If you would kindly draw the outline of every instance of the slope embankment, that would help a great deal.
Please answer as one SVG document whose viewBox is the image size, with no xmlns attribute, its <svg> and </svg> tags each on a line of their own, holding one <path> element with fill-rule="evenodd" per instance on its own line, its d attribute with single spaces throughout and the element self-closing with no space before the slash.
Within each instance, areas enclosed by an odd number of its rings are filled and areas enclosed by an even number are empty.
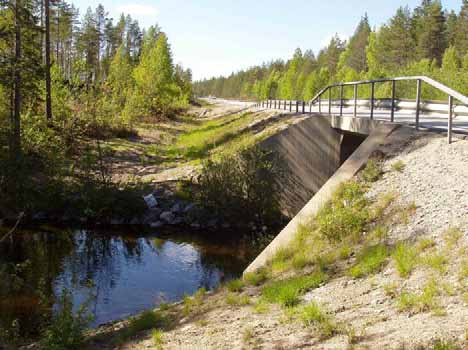
<svg viewBox="0 0 468 350">
<path fill-rule="evenodd" d="M 314 216 L 306 218 L 287 247 L 277 252 L 263 269 L 232 282 L 212 293 L 201 292 L 179 304 L 163 308 L 154 312 L 159 316 L 158 331 L 150 330 L 136 333 L 126 338 L 118 338 L 137 321 L 131 320 L 100 329 L 90 342 L 90 346 L 102 349 L 392 349 L 463 349 L 467 347 L 468 291 L 468 140 L 458 140 L 449 146 L 443 136 L 430 133 L 418 133 L 410 129 L 402 128 L 392 133 L 364 170 L 336 190 L 333 196 Z"/>
</svg>

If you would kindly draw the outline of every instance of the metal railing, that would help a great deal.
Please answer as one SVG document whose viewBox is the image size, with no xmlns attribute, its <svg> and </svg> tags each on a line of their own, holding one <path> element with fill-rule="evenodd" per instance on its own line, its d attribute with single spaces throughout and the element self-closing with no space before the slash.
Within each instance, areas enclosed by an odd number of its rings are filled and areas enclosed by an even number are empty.
<svg viewBox="0 0 468 350">
<path fill-rule="evenodd" d="M 468 106 L 468 97 L 426 76 L 411 76 L 409 77 L 403 77 L 389 78 L 332 84 L 324 88 L 314 96 L 314 98 L 307 103 L 310 114 L 312 111 L 312 106 L 318 104 L 319 113 L 322 113 L 322 96 L 328 92 L 328 96 L 326 97 L 328 108 L 328 114 L 331 115 L 333 102 L 332 95 L 333 89 L 339 89 L 339 97 L 338 101 L 339 111 L 339 115 L 342 116 L 345 105 L 344 92 L 344 87 L 353 86 L 353 116 L 358 118 L 358 87 L 364 85 L 370 85 L 369 114 L 370 119 L 374 119 L 376 106 L 376 102 L 382 99 L 375 99 L 375 88 L 376 84 L 385 83 L 391 83 L 391 97 L 385 100 L 390 101 L 389 106 L 380 103 L 380 107 L 382 107 L 390 109 L 390 121 L 394 123 L 397 104 L 399 101 L 396 97 L 397 82 L 404 81 L 416 81 L 415 116 L 415 128 L 419 129 L 420 125 L 421 105 L 422 105 L 421 96 L 423 82 L 448 95 L 447 135 L 449 144 L 452 142 L 453 132 L 454 100 L 458 100 L 463 106 Z M 306 113 L 306 101 L 295 101 L 267 100 L 259 103 L 254 106 L 259 107 L 279 109 L 305 113 Z"/>
</svg>

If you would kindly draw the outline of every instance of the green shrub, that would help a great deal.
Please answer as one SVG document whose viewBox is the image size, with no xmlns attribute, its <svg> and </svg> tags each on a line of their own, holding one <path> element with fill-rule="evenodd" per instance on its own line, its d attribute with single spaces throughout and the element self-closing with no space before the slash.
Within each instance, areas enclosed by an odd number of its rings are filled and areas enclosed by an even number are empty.
<svg viewBox="0 0 468 350">
<path fill-rule="evenodd" d="M 261 269 L 257 271 L 256 272 L 246 273 L 243 278 L 243 279 L 247 285 L 256 286 L 258 286 L 264 283 L 268 278 L 268 271 L 265 269 Z"/>
<path fill-rule="evenodd" d="M 426 283 L 421 293 L 417 293 L 403 292 L 398 298 L 398 307 L 400 311 L 412 311 L 416 313 L 424 312 L 429 311 L 433 311 L 438 312 L 440 308 L 437 302 L 436 298 L 440 293 L 440 289 L 437 282 L 433 278 Z"/>
<path fill-rule="evenodd" d="M 167 325 L 167 320 L 165 316 L 158 312 L 150 310 L 151 311 L 146 311 L 130 320 L 126 333 L 127 337 L 130 337 L 140 332 L 154 328 L 163 328 Z"/>
<path fill-rule="evenodd" d="M 226 299 L 225 300 L 228 305 L 235 306 L 243 306 L 248 305 L 250 304 L 250 300 L 249 296 L 245 295 L 240 295 L 233 293 L 229 293 L 226 297 Z"/>
<path fill-rule="evenodd" d="M 319 332 L 322 338 L 329 338 L 338 333 L 338 328 L 337 324 L 333 321 L 332 317 L 320 308 L 318 304 L 313 302 L 302 308 L 300 312 L 300 317 L 303 322 L 306 326 L 314 326 Z"/>
<path fill-rule="evenodd" d="M 245 149 L 234 155 L 226 155 L 217 160 L 209 160 L 203 163 L 201 172 L 194 186 L 198 187 L 195 197 L 200 206 L 205 208 L 223 221 L 228 221 L 235 225 L 246 224 L 252 222 L 258 225 L 274 226 L 282 222 L 282 216 L 279 204 L 280 185 L 283 172 L 279 158 L 271 152 L 257 146 L 249 149 Z"/>
<path fill-rule="evenodd" d="M 295 277 L 285 280 L 281 280 L 275 281 L 265 286 L 262 291 L 262 296 L 266 302 L 277 303 L 283 306 L 289 307 L 297 305 L 299 301 L 299 297 L 310 289 L 316 288 L 328 278 L 323 272 L 315 272 L 314 274 L 299 277 Z"/>
<path fill-rule="evenodd" d="M 349 270 L 349 274 L 354 278 L 360 278 L 379 271 L 382 267 L 387 259 L 389 252 L 388 248 L 384 245 L 380 244 L 373 246 L 364 248 L 364 250 L 358 255 L 356 264 Z"/>
<path fill-rule="evenodd" d="M 319 234 L 332 241 L 341 241 L 347 238 L 358 238 L 366 226 L 369 216 L 368 205 L 369 203 L 365 196 L 365 191 L 362 185 L 357 182 L 349 182 L 341 185 L 332 197 L 331 201 L 326 204 L 322 208 L 317 214 L 315 221 Z"/>
<path fill-rule="evenodd" d="M 399 243 L 396 248 L 392 255 L 395 262 L 396 266 L 398 272 L 401 277 L 405 277 L 409 276 L 412 271 L 418 263 L 418 251 L 412 246 L 406 243 Z"/>
<path fill-rule="evenodd" d="M 392 169 L 395 171 L 399 172 L 403 172 L 406 166 L 404 162 L 400 160 L 392 164 Z"/>
<path fill-rule="evenodd" d="M 79 349 L 84 339 L 84 331 L 89 324 L 92 318 L 88 313 L 86 303 L 79 308 L 78 312 L 74 313 L 73 306 L 72 295 L 68 290 L 64 290 L 58 301 L 59 309 L 53 316 L 50 326 L 46 330 L 41 342 L 42 348 L 49 350 L 66 350 Z"/>
<path fill-rule="evenodd" d="M 236 280 L 232 280 L 227 283 L 226 288 L 231 292 L 239 292 L 243 290 L 244 284 L 243 280 L 239 279 L 234 279 Z"/>
<path fill-rule="evenodd" d="M 365 168 L 361 171 L 361 175 L 365 182 L 376 182 L 381 176 L 383 172 L 382 169 L 382 164 L 379 162 L 375 160 L 371 159 L 372 160 L 369 160 Z"/>
</svg>

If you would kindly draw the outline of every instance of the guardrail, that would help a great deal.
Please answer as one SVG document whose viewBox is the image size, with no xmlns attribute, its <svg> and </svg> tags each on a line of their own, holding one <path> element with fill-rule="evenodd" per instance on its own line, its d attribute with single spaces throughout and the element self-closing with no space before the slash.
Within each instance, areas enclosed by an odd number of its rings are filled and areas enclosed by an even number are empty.
<svg viewBox="0 0 468 350">
<path fill-rule="evenodd" d="M 409 77 L 401 77 L 370 80 L 332 84 L 322 89 L 310 102 L 300 101 L 266 100 L 254 105 L 258 107 L 280 109 L 298 112 L 306 113 L 306 105 L 309 105 L 309 113 L 313 112 L 311 107 L 318 104 L 319 113 L 322 113 L 323 102 L 321 97 L 328 92 L 328 96 L 325 100 L 329 115 L 332 115 L 332 105 L 339 106 L 339 115 L 343 116 L 343 109 L 348 106 L 353 107 L 353 116 L 358 118 L 358 106 L 364 106 L 369 107 L 369 118 L 373 120 L 376 108 L 390 110 L 390 121 L 394 123 L 395 117 L 395 112 L 399 109 L 410 109 L 415 111 L 415 128 L 419 130 L 421 112 L 425 111 L 432 112 L 447 112 L 447 131 L 448 143 L 452 142 L 454 114 L 461 115 L 468 114 L 468 97 L 426 76 L 411 76 Z M 422 83 L 423 82 L 439 90 L 448 95 L 448 104 L 446 105 L 439 103 L 428 103 L 421 100 Z M 414 102 L 400 100 L 396 98 L 396 86 L 399 81 L 416 81 L 416 98 Z M 377 83 L 391 83 L 391 97 L 386 99 L 375 99 L 375 87 Z M 362 85 L 370 85 L 370 99 L 366 100 L 358 100 L 358 88 Z M 354 86 L 353 100 L 344 100 L 344 87 Z M 333 89 L 339 89 L 339 100 L 332 100 L 332 93 Z M 461 105 L 455 106 L 454 99 L 462 103 Z M 447 106 L 446 109 L 440 106 Z M 413 108 L 410 107 L 413 102 Z"/>
</svg>

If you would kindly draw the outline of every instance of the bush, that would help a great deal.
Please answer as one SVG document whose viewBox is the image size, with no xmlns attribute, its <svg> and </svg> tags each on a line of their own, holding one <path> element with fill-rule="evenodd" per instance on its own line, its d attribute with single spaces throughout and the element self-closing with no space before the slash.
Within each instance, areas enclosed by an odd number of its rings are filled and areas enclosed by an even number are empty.
<svg viewBox="0 0 468 350">
<path fill-rule="evenodd" d="M 341 241 L 347 238 L 357 238 L 363 231 L 366 226 L 369 217 L 368 206 L 368 201 L 365 197 L 365 192 L 363 186 L 357 182 L 349 182 L 341 185 L 328 204 L 323 207 L 318 213 L 315 220 L 319 233 L 331 241 Z"/>
<path fill-rule="evenodd" d="M 365 168 L 363 169 L 361 173 L 362 178 L 367 182 L 376 182 L 381 176 L 383 172 L 382 171 L 382 167 L 381 163 L 375 160 L 369 160 Z"/>
<path fill-rule="evenodd" d="M 328 278 L 323 272 L 315 272 L 314 274 L 299 277 L 295 277 L 285 280 L 281 280 L 273 282 L 265 286 L 262 291 L 262 296 L 267 302 L 274 303 L 278 303 L 283 306 L 289 307 L 294 306 L 299 303 L 299 297 L 310 289 L 316 288 Z"/>
<path fill-rule="evenodd" d="M 358 256 L 356 264 L 349 270 L 349 274 L 354 278 L 360 278 L 379 271 L 384 264 L 389 254 L 389 249 L 384 245 L 381 244 L 365 248 Z"/>
<path fill-rule="evenodd" d="M 218 217 L 237 226 L 246 226 L 252 222 L 259 226 L 265 225 L 269 227 L 282 222 L 282 217 L 279 207 L 279 181 L 283 173 L 279 160 L 272 152 L 263 150 L 257 146 L 250 149 L 245 149 L 236 154 L 224 156 L 218 161 L 210 160 L 204 163 L 197 182 L 198 190 L 195 196 L 199 204 Z"/>
<path fill-rule="evenodd" d="M 43 349 L 50 350 L 66 350 L 79 349 L 84 339 L 84 331 L 92 319 L 87 312 L 87 305 L 85 304 L 80 307 L 78 311 L 74 314 L 72 297 L 69 291 L 64 290 L 58 301 L 59 307 L 58 311 L 54 315 L 51 324 L 46 330 L 41 342 Z"/>
</svg>

